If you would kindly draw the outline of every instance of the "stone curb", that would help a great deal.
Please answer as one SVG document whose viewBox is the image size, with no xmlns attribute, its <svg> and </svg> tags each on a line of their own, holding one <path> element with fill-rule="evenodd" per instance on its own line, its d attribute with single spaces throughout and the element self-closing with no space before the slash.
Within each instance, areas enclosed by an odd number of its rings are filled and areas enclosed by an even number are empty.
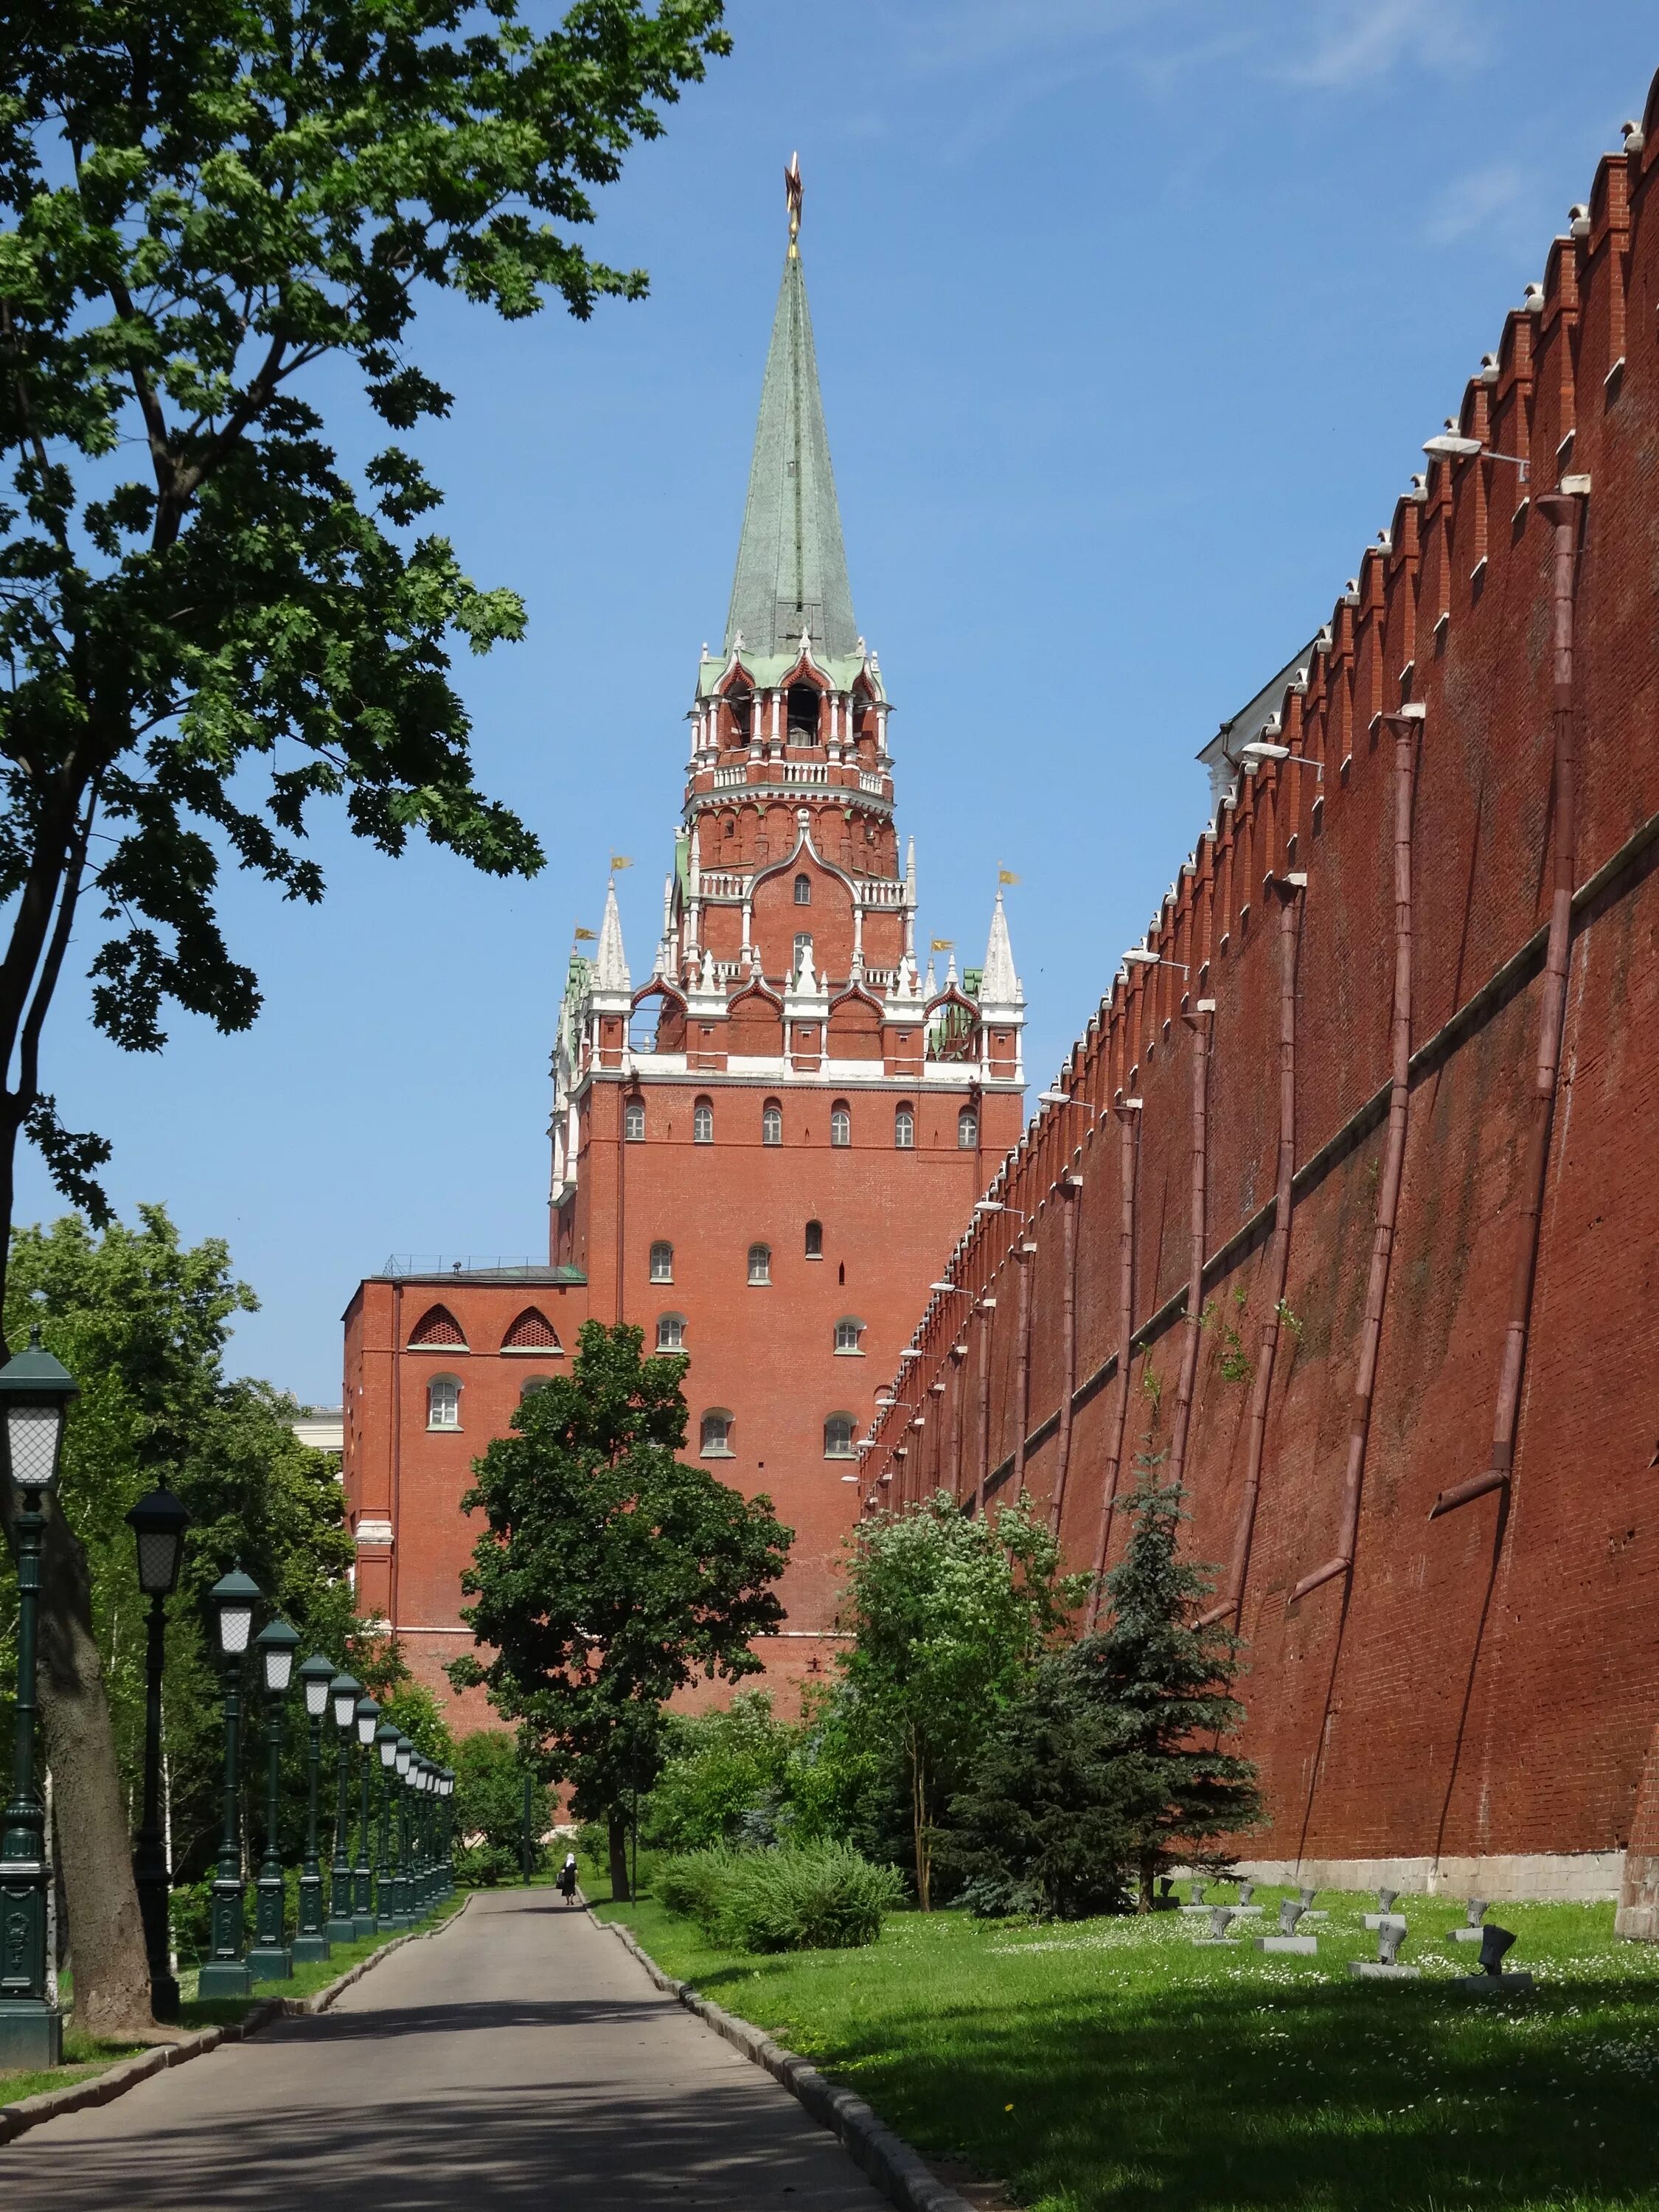
<svg viewBox="0 0 1659 2212">
<path fill-rule="evenodd" d="M 777 2044 L 763 2031 L 699 1995 L 690 1984 L 665 1975 L 623 1923 L 605 1923 L 638 1960 L 658 1988 L 669 1994 L 790 2091 L 815 2120 L 836 2134 L 852 2158 L 901 2212 L 975 2212 L 967 2199 L 936 2178 L 913 2148 L 884 2124 L 865 2100 L 828 2081 L 815 2067 Z"/>
<path fill-rule="evenodd" d="M 373 1966 L 409 1941 L 434 1936 L 461 1917 L 471 1898 L 434 1928 L 410 1930 L 381 1947 L 320 1991 L 304 2000 L 271 1996 L 255 2003 L 239 2023 L 199 2030 L 173 2045 L 160 2045 L 81 2081 L 0 2106 L 0 2146 L 46 2120 L 86 2107 L 107 2104 L 165 2068 L 180 2065 L 210 2052 L 222 2044 L 246 2041 L 278 2017 L 297 2017 L 322 2012 Z"/>
</svg>

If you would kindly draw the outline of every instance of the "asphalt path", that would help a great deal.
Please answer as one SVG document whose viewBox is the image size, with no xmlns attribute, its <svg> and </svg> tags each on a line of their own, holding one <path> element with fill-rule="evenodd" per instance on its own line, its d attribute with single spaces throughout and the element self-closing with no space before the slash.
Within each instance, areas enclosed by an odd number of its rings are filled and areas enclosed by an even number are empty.
<svg viewBox="0 0 1659 2212">
<path fill-rule="evenodd" d="M 0 2208 L 17 2212 L 185 2212 L 270 2207 L 273 2212 L 493 2212 L 508 2207 L 573 2212 L 659 2212 L 659 2208 L 715 2207 L 745 2212 L 878 2212 L 886 2201 L 783 2087 L 653 1985 L 624 1947 L 589 1917 L 545 1890 L 477 1893 L 463 1915 L 428 1940 L 407 1943 L 355 1984 L 326 2014 L 274 2023 L 259 2034 L 151 2077 L 114 2102 L 47 2121 L 0 2148 Z"/>
</svg>

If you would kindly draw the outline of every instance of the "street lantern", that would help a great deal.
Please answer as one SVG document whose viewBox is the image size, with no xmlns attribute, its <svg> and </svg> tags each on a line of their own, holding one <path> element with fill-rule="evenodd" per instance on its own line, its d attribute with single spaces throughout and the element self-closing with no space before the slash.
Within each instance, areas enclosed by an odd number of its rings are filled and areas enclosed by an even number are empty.
<svg viewBox="0 0 1659 2212">
<path fill-rule="evenodd" d="M 351 1747 L 355 1738 L 356 1706 L 363 1685 L 344 1671 L 334 1678 L 326 1694 L 338 1734 L 337 1767 L 337 1808 L 334 1850 L 331 1872 L 331 1902 L 325 1935 L 331 1942 L 348 1943 L 354 1940 L 355 1924 L 353 1906 L 354 1881 L 349 1856 L 349 1784 Z"/>
<path fill-rule="evenodd" d="M 397 1908 L 397 1877 L 393 1864 L 392 1799 L 397 1779 L 396 1759 L 401 1733 L 391 1722 L 382 1721 L 376 1729 L 374 1742 L 380 1769 L 379 1853 L 378 1862 L 379 1923 L 382 1927 L 399 1924 Z"/>
<path fill-rule="evenodd" d="M 374 1908 L 371 1796 L 373 1762 L 371 1752 L 380 1716 L 380 1706 L 372 1696 L 365 1693 L 358 1699 L 354 1717 L 357 1740 L 362 1754 L 360 1759 L 361 1796 L 357 1848 L 353 1884 L 353 1929 L 356 1940 L 372 1936 L 378 1931 Z"/>
<path fill-rule="evenodd" d="M 237 1565 L 214 1585 L 207 1595 L 215 1610 L 215 1631 L 221 1658 L 227 1662 L 238 1662 L 248 1650 L 254 1611 L 262 1596 L 258 1586 Z"/>
<path fill-rule="evenodd" d="M 395 1762 L 397 1771 L 400 1779 L 407 1777 L 415 1747 L 410 1739 L 399 1734 L 395 1749 Z"/>
<path fill-rule="evenodd" d="M 29 1347 L 0 1370 L 5 1466 L 20 1498 L 15 1527 L 18 1577 L 17 1664 L 12 1789 L 0 1820 L 0 1920 L 4 1934 L 0 2004 L 0 2069 L 42 2069 L 62 2062 L 62 2017 L 48 1994 L 46 1944 L 48 1869 L 45 1859 L 45 1812 L 34 1780 L 37 1638 L 41 1551 L 45 1522 L 40 1506 L 57 1477 L 64 1422 L 78 1387 L 66 1369 L 42 1347 L 39 1326 L 32 1328 Z"/>
<path fill-rule="evenodd" d="M 223 1680 L 223 1818 L 218 1869 L 211 1888 L 210 1955 L 199 1972 L 198 1993 L 201 1998 L 244 1997 L 252 1993 L 252 1975 L 245 1954 L 244 1914 L 245 1886 L 242 1876 L 238 1767 L 240 1714 L 240 1667 L 250 1644 L 254 1610 L 262 1600 L 258 1585 L 236 1565 L 209 1592 Z"/>
<path fill-rule="evenodd" d="M 170 1490 L 158 1483 L 125 1516 L 135 1536 L 137 1575 L 141 1591 L 149 1599 L 146 1660 L 146 1709 L 143 1817 L 134 1844 L 132 1863 L 145 1938 L 153 2011 L 156 2018 L 167 2021 L 178 2018 L 179 1994 L 172 1964 L 168 1905 L 171 1881 L 161 1804 L 161 1692 L 165 1652 L 165 1602 L 177 1588 L 182 1561 L 185 1534 L 191 1521 L 187 1509 Z"/>
<path fill-rule="evenodd" d="M 159 1485 L 132 1508 L 125 1517 L 135 1535 L 140 1591 L 153 1600 L 164 1600 L 176 1590 L 182 1561 L 184 1536 L 191 1517 L 182 1502 L 165 1486 Z"/>
<path fill-rule="evenodd" d="M 279 1840 L 280 1761 L 283 1736 L 283 1701 L 291 1685 L 299 1636 L 289 1623 L 277 1616 L 253 1639 L 261 1669 L 262 1684 L 269 1701 L 265 1844 L 256 1888 L 256 1942 L 249 1956 L 250 1971 L 258 1978 L 289 1978 L 292 1972 L 291 1958 L 285 1942 L 285 1891 Z"/>
<path fill-rule="evenodd" d="M 295 1963 L 309 1963 L 328 1960 L 331 1948 L 324 1927 L 322 1880 L 319 1854 L 319 1793 L 322 1728 L 329 1714 L 331 1686 L 336 1674 L 332 1661 L 319 1654 L 309 1657 L 298 1669 L 308 1723 L 307 1839 L 298 1893 L 298 1927 L 291 1954 Z"/>
</svg>

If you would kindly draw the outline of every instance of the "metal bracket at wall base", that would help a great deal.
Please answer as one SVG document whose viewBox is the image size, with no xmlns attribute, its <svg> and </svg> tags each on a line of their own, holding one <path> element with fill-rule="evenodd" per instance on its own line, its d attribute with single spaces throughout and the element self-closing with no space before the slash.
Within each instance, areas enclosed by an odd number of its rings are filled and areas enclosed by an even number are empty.
<svg viewBox="0 0 1659 2212">
<path fill-rule="evenodd" d="M 1441 1492 L 1430 1510 L 1429 1518 L 1432 1520 L 1507 1485 L 1510 1479 L 1508 1470 L 1490 1469 L 1480 1474 Z"/>
<path fill-rule="evenodd" d="M 36 2072 L 56 2067 L 62 2063 L 63 2021 L 61 2013 L 44 1999 L 27 1998 L 0 1999 L 0 2072 L 16 2071 Z"/>
</svg>

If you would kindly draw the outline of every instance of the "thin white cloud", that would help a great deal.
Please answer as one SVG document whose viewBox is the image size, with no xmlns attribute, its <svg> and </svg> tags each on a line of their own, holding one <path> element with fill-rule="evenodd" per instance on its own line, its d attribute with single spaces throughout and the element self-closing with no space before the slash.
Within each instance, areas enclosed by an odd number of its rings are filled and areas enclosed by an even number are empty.
<svg viewBox="0 0 1659 2212">
<path fill-rule="evenodd" d="M 1307 51 L 1285 61 L 1279 73 L 1291 82 L 1322 89 L 1343 89 L 1378 82 L 1403 64 L 1443 71 L 1472 65 L 1484 58 L 1484 49 L 1469 9 L 1460 0 L 1314 0 L 1308 27 Z"/>
<path fill-rule="evenodd" d="M 1497 163 L 1463 174 L 1449 181 L 1431 209 L 1425 225 L 1425 235 L 1431 244 L 1448 246 L 1479 232 L 1488 230 L 1496 221 L 1515 210 L 1526 186 L 1522 172 L 1511 163 Z"/>
</svg>

